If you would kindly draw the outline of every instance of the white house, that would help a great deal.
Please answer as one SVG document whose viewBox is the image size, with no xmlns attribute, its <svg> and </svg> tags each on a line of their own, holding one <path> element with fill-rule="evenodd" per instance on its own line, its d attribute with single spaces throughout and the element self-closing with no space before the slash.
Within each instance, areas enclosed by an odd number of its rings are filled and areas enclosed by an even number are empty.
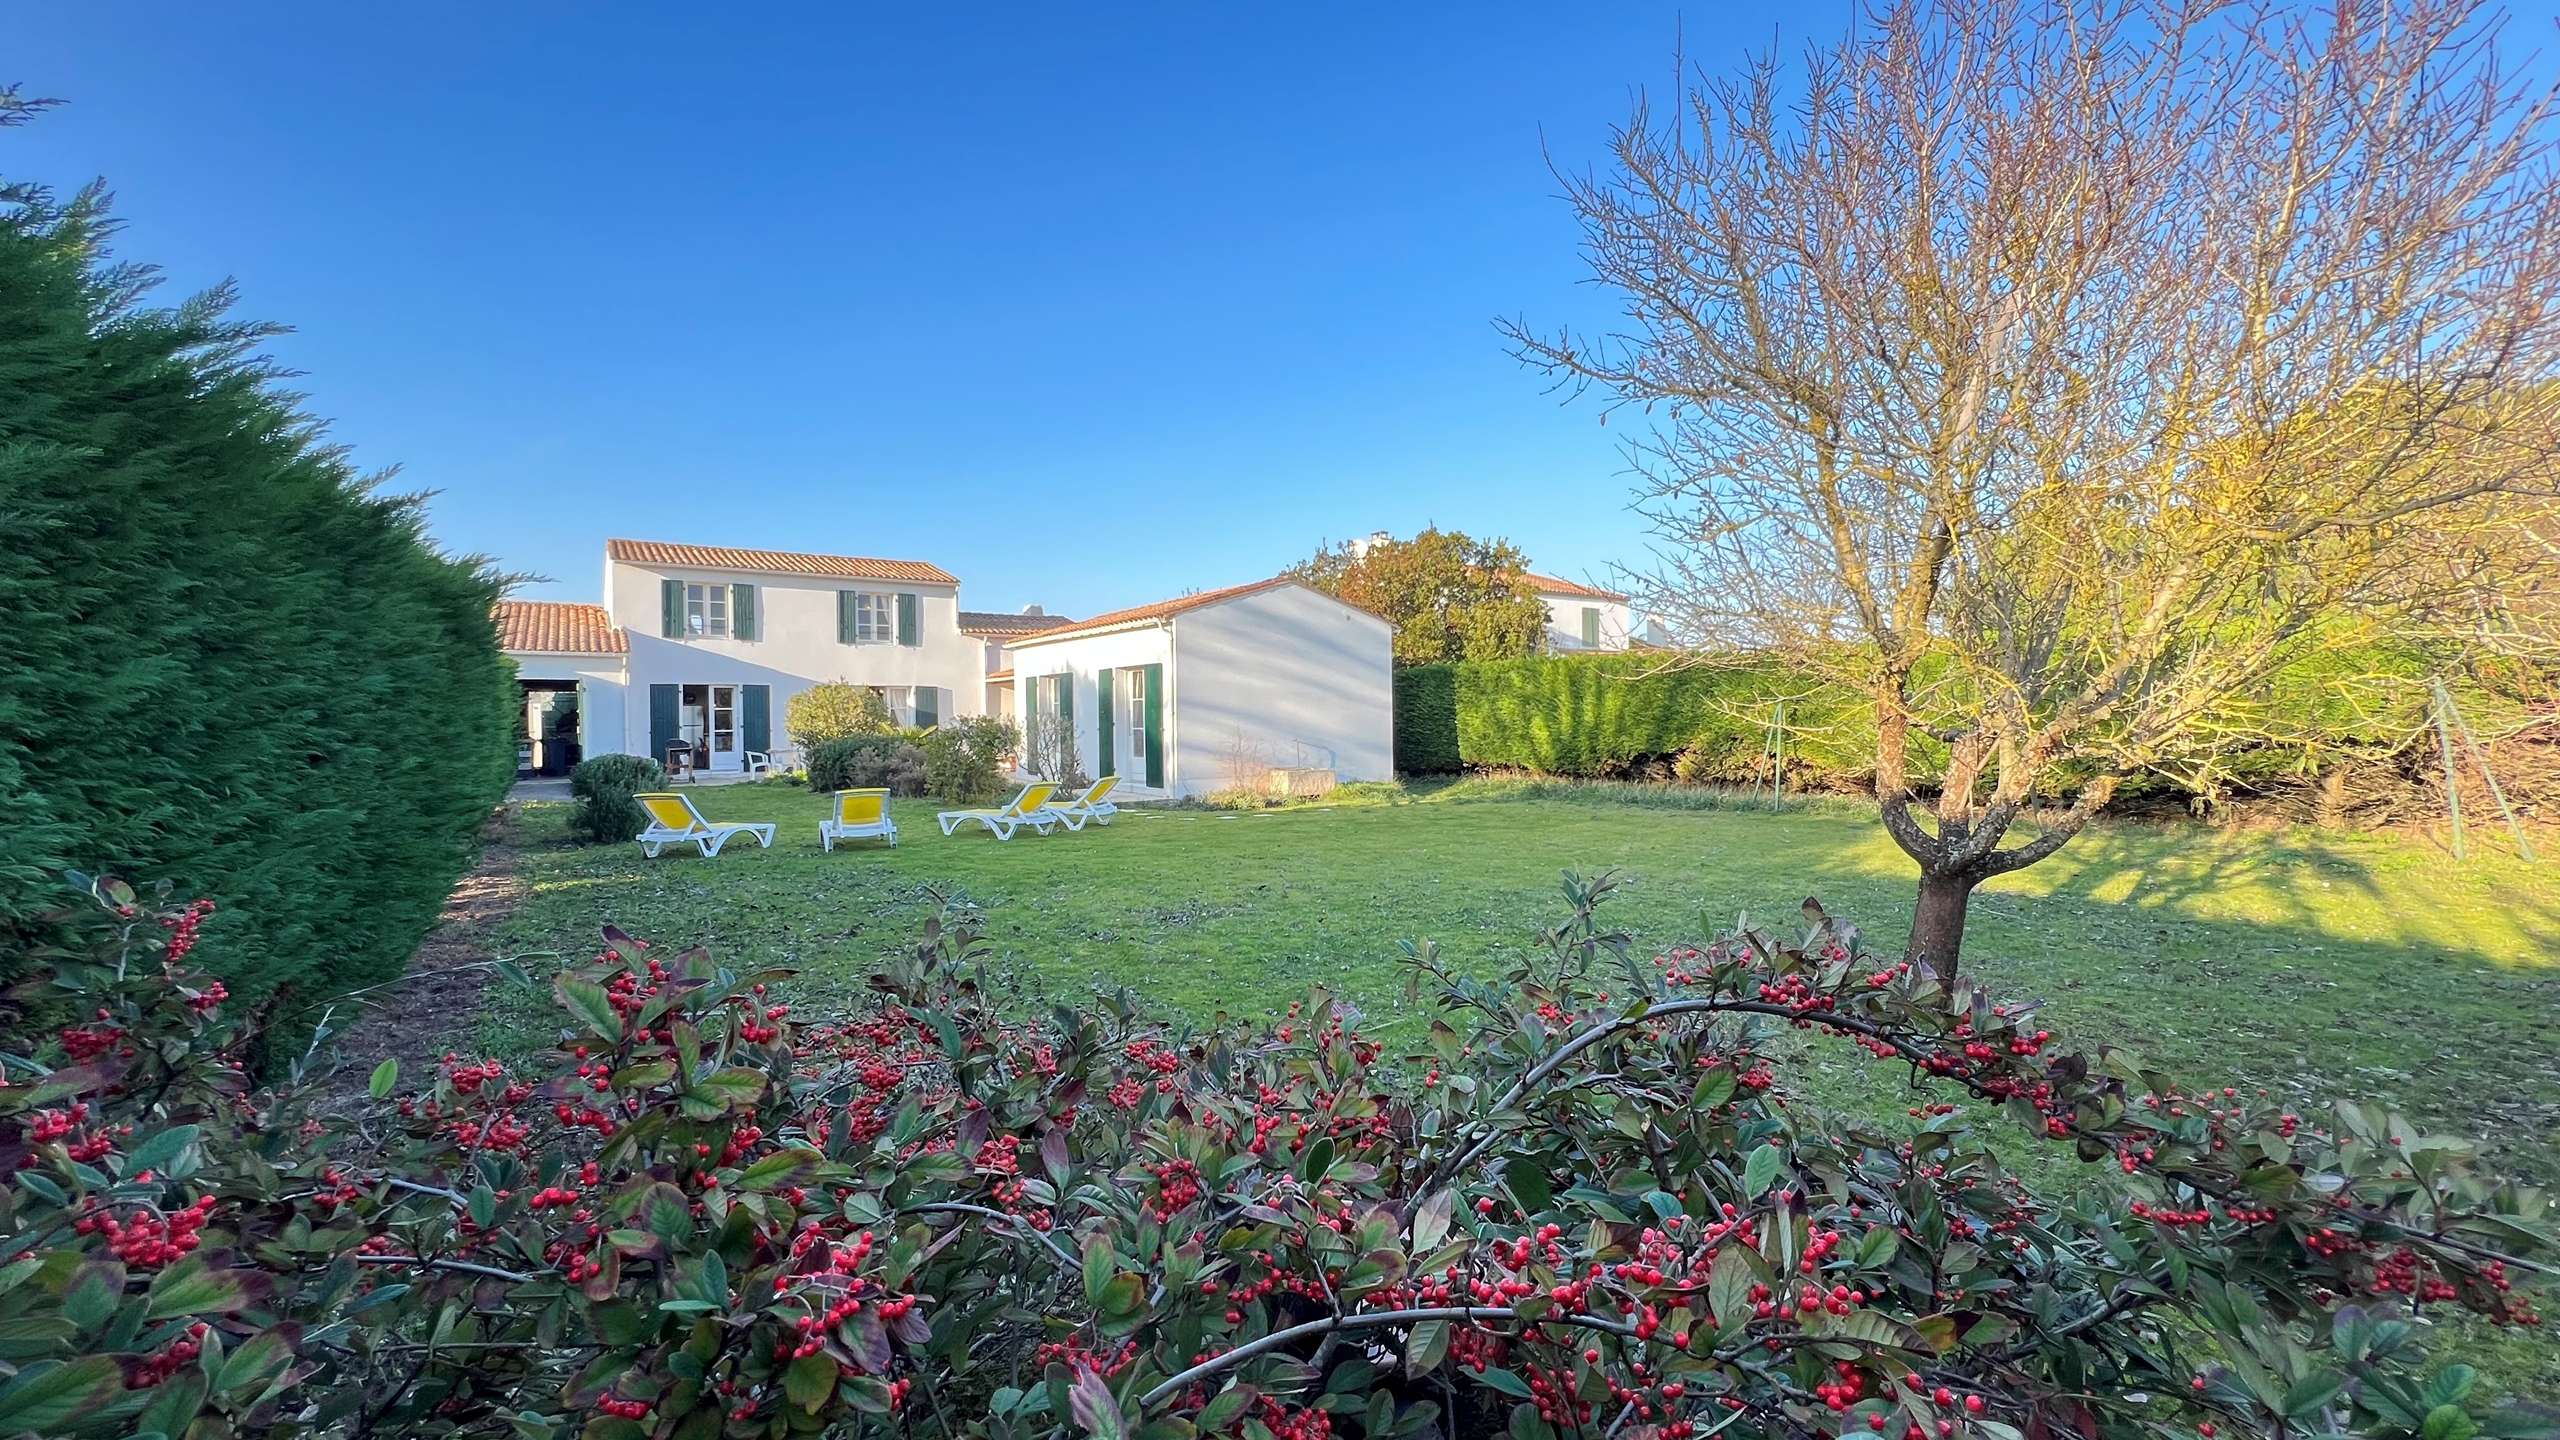
<svg viewBox="0 0 2560 1440">
<path fill-rule="evenodd" d="M 1565 579 L 1524 571 L 1523 576 L 1547 609 L 1546 645 L 1552 651 L 1622 650 L 1647 638 L 1636 630 L 1626 595 Z"/>
<path fill-rule="evenodd" d="M 613 539 L 607 542 L 602 607 L 513 601 L 500 606 L 502 645 L 517 662 L 530 707 L 543 705 L 548 723 L 559 725 L 560 691 L 574 686 L 580 753 L 634 753 L 665 759 L 680 748 L 690 750 L 697 767 L 716 772 L 742 770 L 747 753 L 771 751 L 790 698 L 821 681 L 846 681 L 878 690 L 900 722 L 931 725 L 946 715 L 984 713 L 984 644 L 960 632 L 957 577 L 926 562 Z"/>
<path fill-rule="evenodd" d="M 1086 776 L 1119 775 L 1125 787 L 1187 797 L 1255 781 L 1274 768 L 1325 770 L 1343 782 L 1392 777 L 1391 626 L 1379 617 L 1283 577 L 1109 613 L 1015 638 L 1009 643 L 1016 717 L 1026 735 L 1026 764 L 1041 764 L 1044 726 L 1072 738 L 1076 771 Z"/>
<path fill-rule="evenodd" d="M 525 706 L 524 735 L 519 766 L 554 774 L 566 771 L 585 753 L 619 753 L 623 748 L 622 720 L 627 639 L 602 606 L 578 603 L 507 600 L 497 606 L 496 619 L 502 649 L 514 660 Z"/>
</svg>

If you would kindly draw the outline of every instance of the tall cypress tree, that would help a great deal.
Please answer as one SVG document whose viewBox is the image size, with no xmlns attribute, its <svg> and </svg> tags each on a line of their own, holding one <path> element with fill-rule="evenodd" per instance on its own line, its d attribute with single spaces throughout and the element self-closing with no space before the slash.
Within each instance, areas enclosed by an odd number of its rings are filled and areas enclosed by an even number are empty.
<svg viewBox="0 0 2560 1440">
<path fill-rule="evenodd" d="M 155 272 L 109 258 L 107 196 L 95 185 L 67 200 L 23 182 L 0 187 L 0 804 L 9 814 L 0 851 L 0 949 L 20 952 L 73 869 L 170 882 L 219 904 L 199 955 L 246 994 L 288 985 L 309 994 L 394 974 L 430 923 L 512 772 L 512 683 L 490 619 L 501 580 L 483 560 L 443 555 L 426 540 L 420 497 L 389 494 L 323 437 L 257 349 L 275 329 L 230 318 L 227 286 L 165 309 L 146 305 Z M 36 108 L 0 94 L 0 126 Z"/>
</svg>

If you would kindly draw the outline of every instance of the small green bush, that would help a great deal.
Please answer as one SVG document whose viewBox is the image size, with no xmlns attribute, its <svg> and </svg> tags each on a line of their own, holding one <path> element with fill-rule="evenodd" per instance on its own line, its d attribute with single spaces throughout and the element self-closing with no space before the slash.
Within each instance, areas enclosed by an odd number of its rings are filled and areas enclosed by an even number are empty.
<svg viewBox="0 0 2560 1440">
<path fill-rule="evenodd" d="M 847 735 L 820 743 L 809 752 L 809 789 L 889 789 L 897 794 L 924 794 L 924 747 L 885 733 L 878 735 Z"/>
<path fill-rule="evenodd" d="M 1394 758 L 1398 773 L 1417 775 L 1449 773 L 1463 768 L 1457 718 L 1457 668 L 1451 664 L 1412 666 L 1394 671 L 1392 696 Z"/>
<path fill-rule="evenodd" d="M 785 708 L 787 734 L 807 753 L 829 742 L 855 736 L 891 734 L 896 726 L 884 699 L 871 688 L 843 682 L 823 682 L 791 697 Z"/>
<path fill-rule="evenodd" d="M 634 798 L 637 794 L 665 789 L 669 780 L 662 763 L 650 757 L 609 754 L 584 759 L 572 770 L 571 791 L 575 804 L 570 823 L 573 833 L 592 843 L 620 843 L 630 840 L 648 825 L 647 814 Z"/>
<path fill-rule="evenodd" d="M 900 796 L 912 797 L 925 794 L 927 770 L 926 750 L 914 742 L 889 734 L 849 736 L 824 742 L 808 754 L 808 782 L 811 789 L 822 792 L 854 788 L 885 788 Z"/>
<path fill-rule="evenodd" d="M 938 798 L 965 804 L 996 798 L 1005 786 L 1004 758 L 1020 746 L 1020 733 L 1013 721 L 993 716 L 976 716 L 948 720 L 927 734 L 923 742 L 926 792 Z"/>
</svg>

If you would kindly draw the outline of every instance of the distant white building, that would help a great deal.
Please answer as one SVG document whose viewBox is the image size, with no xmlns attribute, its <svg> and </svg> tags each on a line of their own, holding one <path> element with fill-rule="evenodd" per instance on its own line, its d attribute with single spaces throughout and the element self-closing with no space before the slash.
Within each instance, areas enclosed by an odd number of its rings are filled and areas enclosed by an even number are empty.
<svg viewBox="0 0 2560 1440">
<path fill-rule="evenodd" d="M 1028 738 L 1051 725 L 1073 739 L 1077 771 L 1087 776 L 1119 775 L 1124 789 L 1187 797 L 1260 780 L 1271 769 L 1321 770 L 1344 782 L 1392 778 L 1392 627 L 1382 619 L 1285 576 L 1109 613 L 1016 638 L 1008 646 L 1016 717 Z M 1027 759 L 1038 760 L 1038 748 L 1026 740 Z"/>
<path fill-rule="evenodd" d="M 1555 652 L 1627 649 L 1633 643 L 1647 643 L 1646 633 L 1639 628 L 1624 594 L 1533 572 L 1524 572 L 1524 577 L 1547 609 L 1546 647 Z"/>
</svg>

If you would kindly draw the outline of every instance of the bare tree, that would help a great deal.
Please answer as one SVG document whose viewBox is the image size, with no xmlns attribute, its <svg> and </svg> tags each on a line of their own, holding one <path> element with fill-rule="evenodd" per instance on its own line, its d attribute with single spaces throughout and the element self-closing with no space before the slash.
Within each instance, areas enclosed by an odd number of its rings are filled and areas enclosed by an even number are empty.
<svg viewBox="0 0 2560 1440">
<path fill-rule="evenodd" d="M 2465 624 L 2535 551 L 2515 542 L 2519 510 L 2554 493 L 2560 267 L 2548 93 L 2524 88 L 2497 50 L 2502 16 L 2461 0 L 2340 1 L 2334 9 L 2113 0 L 1947 0 L 1876 10 L 1843 42 L 1811 51 L 1793 83 L 1773 60 L 1687 82 L 1673 114 L 1639 101 L 1603 176 L 1564 176 L 1595 279 L 1624 298 L 1624 325 L 1600 335 L 1504 327 L 1524 361 L 1656 417 L 1634 452 L 1663 563 L 1641 599 L 1699 645 L 1776 647 L 1874 696 L 1883 823 L 1922 872 L 1910 952 L 1953 974 L 1973 887 L 2054 853 L 2132 772 L 2209 752 L 2236 702 L 2309 646 Z M 2002 844 L 2039 802 L 2061 812 Z"/>
</svg>

